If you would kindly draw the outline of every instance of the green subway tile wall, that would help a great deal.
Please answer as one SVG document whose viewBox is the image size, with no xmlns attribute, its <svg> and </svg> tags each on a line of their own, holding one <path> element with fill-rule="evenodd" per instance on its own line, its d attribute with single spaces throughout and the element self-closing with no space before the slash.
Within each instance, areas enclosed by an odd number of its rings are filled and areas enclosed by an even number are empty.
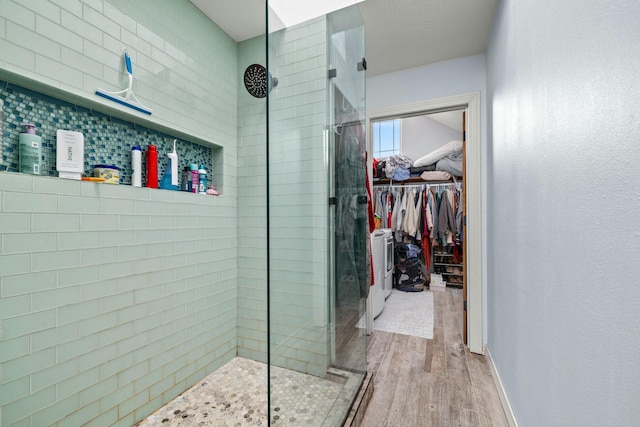
<svg viewBox="0 0 640 427">
<path fill-rule="evenodd" d="M 270 73 L 280 81 L 270 94 L 270 130 L 271 300 L 271 361 L 276 365 L 324 377 L 329 363 L 328 335 L 327 246 L 327 177 L 323 136 L 327 117 L 326 40 L 326 18 L 313 20 L 269 35 L 270 50 Z M 241 189 L 238 195 L 239 230 L 238 267 L 238 352 L 240 356 L 266 362 L 267 355 L 266 292 L 266 125 L 266 104 L 264 100 L 254 98 L 241 86 L 238 97 L 239 144 L 238 151 L 238 182 Z M 239 44 L 239 78 L 249 64 L 264 63 L 265 38 L 259 37 Z"/>
<path fill-rule="evenodd" d="M 111 0 L 26 1 L 2 0 L 0 49 L 3 53 L 0 72 L 20 77 L 25 81 L 35 81 L 68 94 L 68 100 L 88 107 L 120 115 L 129 115 L 141 123 L 149 122 L 223 146 L 231 139 L 235 141 L 236 130 L 236 43 L 189 2 L 166 0 L 157 0 L 152 3 Z M 134 79 L 134 93 L 144 104 L 154 109 L 151 117 L 94 95 L 96 88 L 119 90 L 127 86 L 122 56 L 124 46 L 131 56 Z"/>
<path fill-rule="evenodd" d="M 270 35 L 270 72 L 279 79 L 279 85 L 271 91 L 269 118 L 270 205 L 271 285 L 271 360 L 276 365 L 324 377 L 329 364 L 327 248 L 328 190 L 324 136 L 327 123 L 327 22 L 325 16 Z"/>
<path fill-rule="evenodd" d="M 230 197 L 212 197 L 126 186 L 113 186 L 117 191 L 111 194 L 100 194 L 105 184 L 5 173 L 0 173 L 0 198 L 9 210 L 0 210 L 0 221 L 4 226 L 0 250 L 0 320 L 2 324 L 0 343 L 2 425 L 42 425 L 57 422 L 61 425 L 78 425 L 113 414 L 129 423 L 140 419 L 236 355 L 236 235 L 235 207 L 229 204 Z M 70 197 L 69 193 L 98 208 L 97 212 L 70 214 L 60 209 Z M 46 194 L 35 191 L 45 180 L 65 183 L 65 195 Z M 40 214 L 37 206 L 25 201 L 46 198 L 50 213 Z M 163 206 L 185 206 L 177 213 L 164 213 Z M 13 190 L 9 184 L 21 180 L 20 190 Z M 79 231 L 88 219 L 92 231 Z M 113 206 L 122 206 L 123 213 L 113 213 Z M 145 204 L 162 208 L 151 213 Z"/>
<path fill-rule="evenodd" d="M 266 247 L 266 98 L 255 98 L 248 93 L 243 84 L 238 89 L 238 185 L 242 190 L 238 192 L 238 355 L 266 363 L 267 359 Z M 265 64 L 265 36 L 241 42 L 238 48 L 238 80 L 242 81 L 245 68 L 254 63 Z"/>
<path fill-rule="evenodd" d="M 237 44 L 188 2 L 161 0 L 150 3 L 98 0 L 33 1 L 3 0 L 0 9 L 0 79 L 45 94 L 38 100 L 53 96 L 73 106 L 72 111 L 110 118 L 103 123 L 87 123 L 88 127 L 107 124 L 109 133 L 119 126 L 191 140 L 213 151 L 213 183 L 224 183 L 224 197 L 211 197 L 175 192 L 64 180 L 0 171 L 0 426 L 89 425 L 131 426 L 237 354 L 237 211 L 236 186 L 238 69 Z M 124 85 L 121 48 L 127 46 L 133 62 L 135 94 L 155 111 L 149 118 L 95 96 L 96 87 L 114 90 Z M 14 140 L 14 119 L 4 103 L 3 146 L 10 147 L 4 137 Z"/>
</svg>

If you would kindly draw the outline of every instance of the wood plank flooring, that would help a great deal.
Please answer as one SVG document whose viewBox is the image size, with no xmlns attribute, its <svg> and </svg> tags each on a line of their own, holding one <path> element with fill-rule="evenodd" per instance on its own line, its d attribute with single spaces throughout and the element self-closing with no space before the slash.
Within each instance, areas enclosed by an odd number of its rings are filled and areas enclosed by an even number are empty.
<svg viewBox="0 0 640 427">
<path fill-rule="evenodd" d="M 462 290 L 449 288 L 444 291 L 434 292 L 434 339 L 427 339 L 373 330 L 368 347 L 368 371 L 374 373 L 374 392 L 361 425 L 367 427 L 390 426 L 398 427 L 465 426 L 509 427 L 502 408 L 497 390 L 493 381 L 488 363 L 484 356 L 470 353 L 462 341 Z"/>
</svg>

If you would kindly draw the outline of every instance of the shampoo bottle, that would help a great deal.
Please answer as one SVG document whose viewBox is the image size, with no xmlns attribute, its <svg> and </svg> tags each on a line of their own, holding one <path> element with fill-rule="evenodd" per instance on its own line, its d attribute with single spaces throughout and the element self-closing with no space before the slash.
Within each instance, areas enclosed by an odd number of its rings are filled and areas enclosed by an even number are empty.
<svg viewBox="0 0 640 427">
<path fill-rule="evenodd" d="M 132 154 L 132 176 L 131 183 L 132 181 L 132 186 L 137 187 L 141 187 L 141 146 L 133 146 L 131 154 Z"/>
<path fill-rule="evenodd" d="M 190 168 L 192 183 L 191 191 L 194 193 L 198 193 L 199 180 L 198 167 L 196 164 L 190 164 Z"/>
<path fill-rule="evenodd" d="M 146 156 L 146 186 L 149 188 L 158 188 L 158 180 L 157 157 L 157 149 L 155 145 L 151 144 L 147 147 Z"/>
<path fill-rule="evenodd" d="M 164 174 L 161 180 L 160 187 L 161 189 L 172 190 L 179 190 L 178 163 L 178 156 L 176 150 L 176 144 L 177 140 L 174 139 L 173 146 L 173 152 L 168 154 L 168 164 Z"/>
<path fill-rule="evenodd" d="M 41 171 L 42 148 L 41 143 L 41 137 L 35 133 L 35 124 L 21 123 L 20 125 L 25 127 L 25 131 L 19 135 L 19 171 L 23 173 L 35 175 L 40 175 Z"/>
<path fill-rule="evenodd" d="M 206 171 L 204 168 L 204 164 L 201 164 L 198 173 L 199 178 L 198 191 L 199 194 L 206 194 L 206 188 L 207 190 L 206 183 L 207 185 L 206 178 Z"/>
<path fill-rule="evenodd" d="M 186 191 L 190 192 L 192 183 L 191 180 L 191 176 L 189 166 L 185 166 L 183 169 L 182 174 L 181 186 L 180 190 L 182 191 Z"/>
</svg>

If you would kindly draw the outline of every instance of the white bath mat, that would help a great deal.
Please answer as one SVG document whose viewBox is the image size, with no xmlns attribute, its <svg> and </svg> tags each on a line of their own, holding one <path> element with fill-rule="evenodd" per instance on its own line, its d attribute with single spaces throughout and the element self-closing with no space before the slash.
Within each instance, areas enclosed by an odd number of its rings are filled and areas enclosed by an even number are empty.
<svg viewBox="0 0 640 427">
<path fill-rule="evenodd" d="M 374 321 L 374 325 L 373 329 L 388 332 L 420 337 L 433 340 L 434 310 L 433 295 L 430 291 L 416 292 L 405 292 L 393 289 L 391 294 L 386 301 L 382 312 Z"/>
</svg>

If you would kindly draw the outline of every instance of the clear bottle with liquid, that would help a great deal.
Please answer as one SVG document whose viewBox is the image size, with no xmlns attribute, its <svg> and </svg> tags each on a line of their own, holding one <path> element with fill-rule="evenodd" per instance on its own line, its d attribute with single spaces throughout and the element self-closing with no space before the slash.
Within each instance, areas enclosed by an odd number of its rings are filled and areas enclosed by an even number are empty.
<svg viewBox="0 0 640 427">
<path fill-rule="evenodd" d="M 190 192 L 192 184 L 191 180 L 191 176 L 189 166 L 185 166 L 183 169 L 181 177 L 181 186 L 180 190 L 183 191 Z"/>
</svg>

